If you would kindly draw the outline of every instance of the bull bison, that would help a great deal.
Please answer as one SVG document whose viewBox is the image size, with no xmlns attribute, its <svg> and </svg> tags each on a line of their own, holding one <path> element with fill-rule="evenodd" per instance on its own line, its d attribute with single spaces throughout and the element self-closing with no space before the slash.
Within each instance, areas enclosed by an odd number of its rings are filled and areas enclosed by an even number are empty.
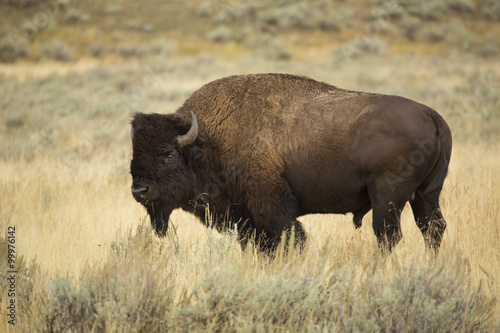
<svg viewBox="0 0 500 333">
<path fill-rule="evenodd" d="M 380 248 L 390 250 L 401 240 L 400 215 L 407 201 L 411 204 L 415 220 L 423 235 L 427 248 L 438 251 L 446 225 L 439 206 L 439 197 L 448 168 L 452 145 L 451 132 L 445 121 L 434 109 L 402 97 L 346 90 L 305 77 L 286 74 L 254 74 L 225 77 L 207 84 L 192 94 L 174 114 L 135 114 L 131 123 L 133 154 L 130 169 L 133 181 L 131 189 L 134 198 L 146 208 L 158 236 L 165 236 L 172 209 L 179 208 L 193 213 L 207 226 L 206 210 L 213 216 L 213 227 L 220 231 L 236 227 L 243 249 L 250 235 L 256 236 L 260 250 L 272 253 L 283 236 L 287 238 L 293 234 L 297 243 L 304 244 L 307 235 L 297 217 L 315 213 L 352 213 L 355 226 L 359 228 L 364 215 L 373 209 L 372 225 Z"/>
</svg>

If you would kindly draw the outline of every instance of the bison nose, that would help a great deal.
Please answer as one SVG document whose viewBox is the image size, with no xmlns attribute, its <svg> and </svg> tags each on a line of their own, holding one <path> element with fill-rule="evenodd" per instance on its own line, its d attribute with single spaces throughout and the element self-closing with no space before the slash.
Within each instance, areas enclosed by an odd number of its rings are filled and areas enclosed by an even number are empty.
<svg viewBox="0 0 500 333">
<path fill-rule="evenodd" d="M 142 199 L 146 197 L 150 190 L 150 186 L 148 185 L 146 185 L 132 184 L 131 190 L 132 194 L 135 198 L 139 198 Z"/>
</svg>

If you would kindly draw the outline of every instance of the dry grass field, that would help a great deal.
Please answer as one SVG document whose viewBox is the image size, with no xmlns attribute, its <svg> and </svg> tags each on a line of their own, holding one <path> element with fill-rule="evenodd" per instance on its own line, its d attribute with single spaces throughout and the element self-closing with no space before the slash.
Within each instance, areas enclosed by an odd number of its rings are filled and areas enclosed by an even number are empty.
<svg viewBox="0 0 500 333">
<path fill-rule="evenodd" d="M 387 28 L 365 31 L 365 7 L 388 10 L 387 1 L 360 1 L 350 6 L 342 2 L 334 25 L 321 16 L 305 19 L 298 14 L 304 1 L 284 2 L 277 13 L 266 1 L 250 10 L 239 1 L 192 2 L 187 9 L 175 2 L 161 9 L 176 14 L 172 22 L 161 21 L 151 9 L 141 11 L 126 1 L 104 2 L 100 8 L 74 4 L 73 12 L 59 0 L 60 8 L 51 25 L 30 37 L 27 57 L 0 64 L 0 331 L 121 331 L 185 331 L 472 332 L 500 331 L 500 136 L 500 45 L 488 42 L 488 32 L 500 32 L 498 18 L 483 13 L 488 1 L 454 1 L 436 17 L 428 17 L 433 11 L 422 7 L 416 12 L 403 1 L 391 13 Z M 233 233 L 221 234 L 205 228 L 190 214 L 174 211 L 169 237 L 159 240 L 151 231 L 146 213 L 130 194 L 129 166 L 131 151 L 129 122 L 134 112 L 174 112 L 193 91 L 209 81 L 226 75 L 255 72 L 283 72 L 306 75 L 344 88 L 401 95 L 434 107 L 449 123 L 455 138 L 450 168 L 441 197 L 441 207 L 448 224 L 438 258 L 429 257 L 408 205 L 402 215 L 403 238 L 391 255 L 381 257 L 371 227 L 371 213 L 364 217 L 362 229 L 354 230 L 351 215 L 314 215 L 300 218 L 310 237 L 304 253 L 291 252 L 272 261 L 250 250 L 242 252 Z M 36 15 L 37 8 L 14 1 L 0 7 L 12 11 L 11 31 L 16 31 L 15 20 Z M 73 47 L 68 60 L 43 51 L 54 37 Z M 407 36 L 411 27 L 428 21 L 434 30 L 417 29 L 416 41 Z M 247 31 L 257 17 L 264 26 L 262 37 Z M 8 323 L 11 299 L 16 299 L 16 327 Z M 14 240 L 16 261 L 9 267 L 9 240 Z M 473 11 L 452 9 L 459 2 Z M 456 36 L 440 31 L 453 25 Z M 18 271 L 12 287 L 8 271 Z M 467 36 L 470 45 L 455 44 Z M 155 28 L 153 32 L 143 31 L 150 22 Z M 130 19 L 130 10 L 143 14 Z M 457 25 L 470 32 L 463 37 Z M 184 21 L 190 19 L 199 24 L 191 26 Z M 292 21 L 274 21 L 276 16 Z M 14 287 L 16 296 L 8 296 Z"/>
</svg>

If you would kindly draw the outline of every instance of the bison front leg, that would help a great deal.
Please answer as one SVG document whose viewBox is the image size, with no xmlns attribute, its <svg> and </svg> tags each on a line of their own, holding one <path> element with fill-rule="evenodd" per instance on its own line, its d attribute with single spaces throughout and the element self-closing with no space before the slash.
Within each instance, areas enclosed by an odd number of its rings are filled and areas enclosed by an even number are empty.
<svg viewBox="0 0 500 333">
<path fill-rule="evenodd" d="M 359 210 L 353 212 L 353 222 L 355 226 L 356 229 L 359 229 L 362 225 L 362 220 L 364 216 L 367 213 L 372 209 L 371 205 L 368 205 Z"/>
<path fill-rule="evenodd" d="M 255 239 L 261 251 L 271 254 L 275 252 L 279 244 L 284 241 L 285 250 L 289 247 L 292 239 L 295 246 L 304 247 L 307 237 L 302 224 L 296 220 L 298 213 L 298 206 L 296 197 L 290 192 L 287 184 L 280 184 L 278 189 L 263 188 L 264 191 L 259 191 L 252 196 L 253 200 L 249 200 L 248 207 L 252 215 L 252 224 L 255 231 Z"/>
<path fill-rule="evenodd" d="M 307 237 L 307 236 L 301 223 L 296 220 L 291 221 L 289 220 L 281 220 L 285 223 L 280 223 L 278 218 L 270 222 L 274 225 L 270 228 L 266 229 L 256 228 L 255 237 L 258 249 L 262 252 L 272 255 L 275 253 L 279 245 L 284 242 L 283 246 L 286 253 L 291 246 L 298 246 L 301 251 L 303 250 Z"/>
</svg>

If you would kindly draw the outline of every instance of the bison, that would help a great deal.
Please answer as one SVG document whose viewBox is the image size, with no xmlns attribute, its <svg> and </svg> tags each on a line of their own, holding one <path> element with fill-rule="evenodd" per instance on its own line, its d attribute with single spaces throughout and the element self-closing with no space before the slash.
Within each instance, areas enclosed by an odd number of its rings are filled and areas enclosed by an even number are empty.
<svg viewBox="0 0 500 333">
<path fill-rule="evenodd" d="M 220 231 L 236 227 L 243 249 L 250 236 L 255 236 L 260 250 L 272 253 L 280 241 L 293 235 L 296 243 L 304 244 L 307 235 L 297 217 L 315 213 L 352 213 L 355 226 L 359 228 L 364 215 L 373 209 L 372 225 L 380 248 L 390 250 L 401 240 L 400 215 L 406 203 L 410 202 L 416 223 L 423 235 L 427 248 L 438 251 L 446 226 L 439 204 L 439 198 L 450 160 L 452 141 L 450 129 L 444 119 L 432 108 L 402 97 L 346 90 L 307 77 L 284 74 L 254 74 L 230 76 L 208 83 L 193 93 L 174 114 L 135 114 L 131 123 L 133 154 L 130 169 L 133 181 L 131 189 L 134 198 L 146 208 L 158 236 L 165 236 L 171 212 L 177 208 L 193 213 L 208 226 L 206 211 L 212 215 L 213 221 L 210 225 Z"/>
</svg>

